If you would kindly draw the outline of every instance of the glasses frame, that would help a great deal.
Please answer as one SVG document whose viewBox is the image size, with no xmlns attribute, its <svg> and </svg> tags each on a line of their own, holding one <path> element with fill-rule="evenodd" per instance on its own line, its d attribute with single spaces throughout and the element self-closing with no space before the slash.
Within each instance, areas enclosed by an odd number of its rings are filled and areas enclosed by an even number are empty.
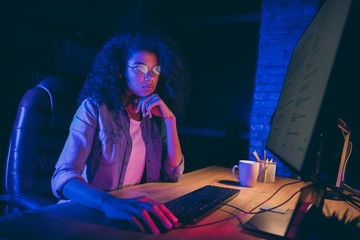
<svg viewBox="0 0 360 240">
<path fill-rule="evenodd" d="M 137 75 L 144 77 L 147 77 L 150 71 L 154 74 L 151 76 L 159 77 L 161 73 L 161 69 L 160 65 L 157 65 L 151 68 L 150 69 L 147 65 L 143 64 L 137 64 L 134 66 L 128 66 L 127 64 L 127 67 L 134 69 L 136 71 Z M 147 70 L 145 73 L 143 72 L 138 68 L 140 66 L 144 66 L 148 69 Z M 160 67 L 160 71 L 158 72 L 157 72 L 153 70 L 157 67 Z"/>
</svg>

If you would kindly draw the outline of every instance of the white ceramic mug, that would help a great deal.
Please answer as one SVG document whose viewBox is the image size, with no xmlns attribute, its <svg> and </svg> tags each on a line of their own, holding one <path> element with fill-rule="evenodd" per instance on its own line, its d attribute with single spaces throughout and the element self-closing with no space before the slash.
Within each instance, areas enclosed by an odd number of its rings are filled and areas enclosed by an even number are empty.
<svg viewBox="0 0 360 240">
<path fill-rule="evenodd" d="M 259 172 L 259 163 L 255 161 L 245 160 L 239 160 L 239 165 L 234 165 L 232 169 L 232 171 L 233 175 L 237 178 L 241 186 L 249 187 L 253 187 L 257 182 L 257 180 Z M 238 168 L 239 172 L 239 176 L 238 177 L 235 173 L 235 169 Z"/>
</svg>

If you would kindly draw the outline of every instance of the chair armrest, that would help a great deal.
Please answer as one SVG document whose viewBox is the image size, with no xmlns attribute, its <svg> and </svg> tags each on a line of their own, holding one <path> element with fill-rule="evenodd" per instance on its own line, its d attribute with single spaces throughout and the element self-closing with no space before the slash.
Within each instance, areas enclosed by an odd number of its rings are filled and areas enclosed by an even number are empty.
<svg viewBox="0 0 360 240">
<path fill-rule="evenodd" d="M 6 215 L 6 212 L 8 211 L 6 211 L 8 203 L 9 203 L 10 197 L 10 196 L 6 194 L 7 195 L 0 195 L 0 216 L 2 216 Z"/>
<path fill-rule="evenodd" d="M 21 195 L 17 194 L 15 195 L 8 195 L 6 201 L 10 207 L 15 207 L 21 210 L 35 209 L 47 206 L 52 205 L 55 203 L 43 197 L 35 195 Z"/>
</svg>

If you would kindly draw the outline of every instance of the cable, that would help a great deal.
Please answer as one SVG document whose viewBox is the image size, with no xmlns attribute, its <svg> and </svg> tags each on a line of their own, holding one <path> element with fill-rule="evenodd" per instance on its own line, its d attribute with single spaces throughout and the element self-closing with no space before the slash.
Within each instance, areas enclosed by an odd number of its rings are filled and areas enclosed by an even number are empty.
<svg viewBox="0 0 360 240">
<path fill-rule="evenodd" d="M 338 195 L 339 199 L 336 200 L 341 201 L 343 201 L 354 208 L 358 211 L 360 211 L 360 200 L 358 195 L 356 195 L 356 198 L 352 196 L 349 196 L 349 195 L 342 192 L 337 191 L 337 188 L 334 186 L 329 186 L 330 190 L 334 192 Z M 333 200 L 335 199 L 330 199 Z"/>
<path fill-rule="evenodd" d="M 280 187 L 268 198 L 264 201 L 253 208 L 250 211 L 246 212 L 242 210 L 238 209 L 243 212 L 245 213 L 243 214 L 238 215 L 231 217 L 230 217 L 216 221 L 200 225 L 192 226 L 186 226 L 188 227 L 181 226 L 173 229 L 187 229 L 201 227 L 207 226 L 215 224 L 226 221 L 231 219 L 238 218 L 251 214 L 255 214 L 251 212 L 255 211 L 254 210 L 267 202 L 275 196 L 280 190 L 286 186 L 294 184 L 301 182 L 301 180 L 293 182 L 285 184 Z M 288 199 L 283 203 L 278 206 L 276 207 L 278 207 L 284 204 L 290 200 L 292 198 L 300 191 L 304 189 L 305 187 L 301 189 L 294 194 Z M 237 208 L 233 206 L 231 204 L 230 206 L 235 208 Z M 227 205 L 229 204 L 224 204 Z"/>
<path fill-rule="evenodd" d="M 343 182 L 345 177 L 347 164 L 352 152 L 352 148 L 353 146 L 351 141 L 349 141 L 348 144 L 349 144 L 349 148 L 347 150 L 344 163 L 344 168 L 341 177 L 341 178 Z M 343 136 L 346 141 L 346 134 L 350 135 L 350 129 L 347 133 L 346 130 L 345 132 L 347 124 L 346 123 L 343 119 L 339 118 L 339 128 L 341 129 L 342 133 Z"/>
<path fill-rule="evenodd" d="M 335 186 L 331 185 L 333 186 L 329 186 L 330 190 L 336 193 L 340 196 L 347 199 L 349 198 L 355 201 L 360 202 L 360 195 L 352 190 L 352 189 L 347 186 L 345 186 L 344 190 L 348 191 L 350 193 L 344 193 L 344 191 L 339 191 L 339 189 Z"/>
<path fill-rule="evenodd" d="M 354 199 L 350 197 L 347 197 L 350 199 L 346 199 L 345 202 L 350 205 L 352 206 L 359 211 L 360 211 L 360 204 L 355 202 L 359 202 L 359 201 Z"/>
<path fill-rule="evenodd" d="M 245 213 L 247 212 L 239 208 L 229 204 L 225 204 L 224 202 L 224 206 L 228 206 L 233 208 L 244 213 Z"/>
<path fill-rule="evenodd" d="M 348 204 L 348 205 L 352 207 L 356 210 L 360 212 L 360 205 L 356 203 L 354 203 L 354 202 L 349 200 L 347 201 L 345 200 L 344 202 Z"/>
<path fill-rule="evenodd" d="M 268 209 L 264 209 L 260 210 L 257 212 L 252 212 L 248 214 L 257 214 L 262 213 L 268 211 L 270 211 L 279 207 L 283 205 L 289 201 L 297 194 L 303 190 L 305 188 L 303 188 L 301 189 L 296 192 L 285 201 L 282 203 L 278 205 Z M 225 205 L 236 209 L 245 213 L 246 213 L 245 211 L 232 205 L 228 204 L 223 204 Z"/>
<path fill-rule="evenodd" d="M 360 199 L 353 198 L 352 196 L 347 196 L 351 198 L 351 200 L 356 202 L 360 203 Z"/>
<path fill-rule="evenodd" d="M 346 184 L 344 184 L 345 189 L 350 192 L 351 192 L 355 195 L 360 198 L 360 190 L 359 190 L 352 188 Z"/>
<path fill-rule="evenodd" d="M 348 150 L 346 154 L 347 155 L 345 159 L 344 167 L 346 168 L 347 164 L 352 152 L 352 143 L 353 142 L 349 141 L 349 146 Z M 343 171 L 342 175 L 342 179 L 346 178 L 345 177 L 346 171 Z"/>
<path fill-rule="evenodd" d="M 276 206 L 265 210 L 265 209 L 260 210 L 257 212 L 253 212 L 250 214 L 257 214 L 265 212 L 270 211 L 279 207 L 283 205 L 289 201 L 297 194 L 303 190 L 303 188 L 301 189 L 296 192 L 290 197 L 287 200 L 280 204 Z"/>
</svg>

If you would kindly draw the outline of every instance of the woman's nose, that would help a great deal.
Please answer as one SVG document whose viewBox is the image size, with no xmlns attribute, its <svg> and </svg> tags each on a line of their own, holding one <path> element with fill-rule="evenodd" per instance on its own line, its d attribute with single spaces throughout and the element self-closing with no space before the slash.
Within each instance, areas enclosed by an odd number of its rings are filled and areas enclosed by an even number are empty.
<svg viewBox="0 0 360 240">
<path fill-rule="evenodd" d="M 148 71 L 145 75 L 145 80 L 147 81 L 151 81 L 153 77 L 153 72 L 152 71 Z"/>
</svg>

